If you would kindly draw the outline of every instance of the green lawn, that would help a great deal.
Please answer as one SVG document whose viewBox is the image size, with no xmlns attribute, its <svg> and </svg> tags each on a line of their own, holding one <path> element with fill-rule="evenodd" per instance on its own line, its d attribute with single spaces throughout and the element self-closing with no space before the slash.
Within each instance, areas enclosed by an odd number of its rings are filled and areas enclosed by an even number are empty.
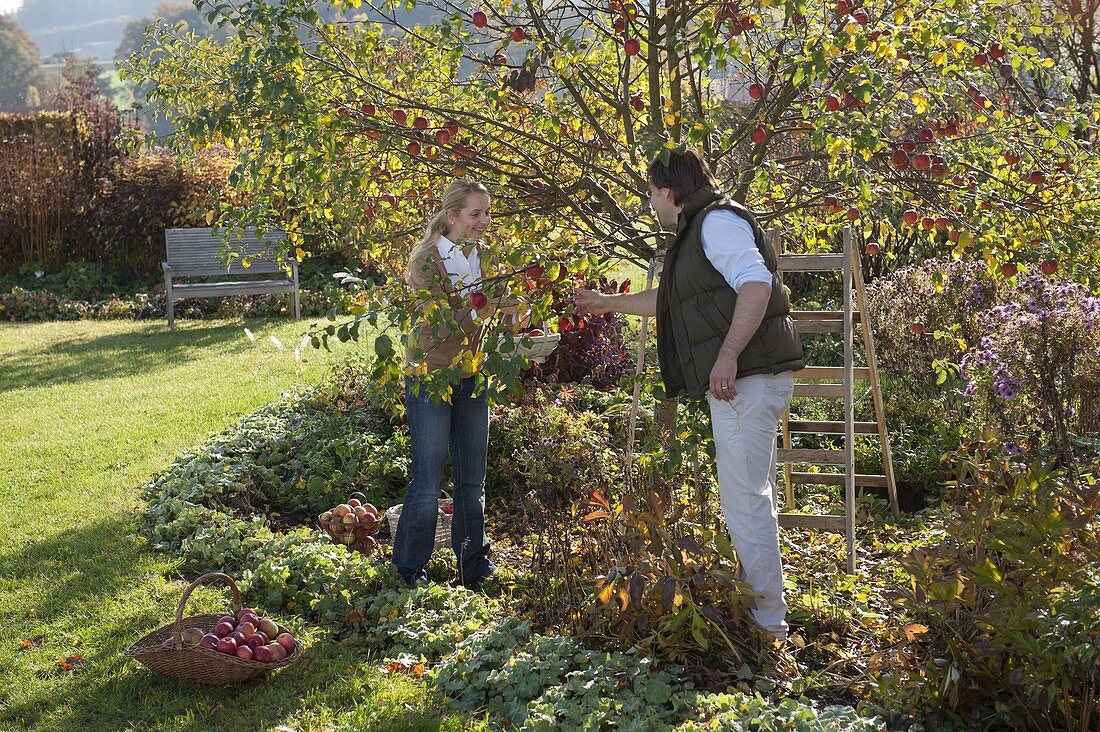
<svg viewBox="0 0 1100 732">
<path fill-rule="evenodd" d="M 237 688 L 221 689 L 155 676 L 121 654 L 132 641 L 171 618 L 185 584 L 169 558 L 152 550 L 140 532 L 140 488 L 177 455 L 297 385 L 317 381 L 348 346 L 334 345 L 334 354 L 304 348 L 300 365 L 293 356 L 306 322 L 264 321 L 182 321 L 173 335 L 163 322 L 93 321 L 0 325 L 0 515 L 5 523 L 0 540 L 0 730 L 37 730 L 470 729 L 484 724 L 434 710 L 420 680 L 384 677 L 361 651 L 284 618 L 310 645 L 306 658 L 296 666 Z M 223 607 L 228 594 L 218 587 L 193 594 L 191 613 Z M 84 662 L 68 672 L 57 661 L 81 653 Z M 280 351 L 268 337 L 275 336 L 285 347 Z"/>
</svg>

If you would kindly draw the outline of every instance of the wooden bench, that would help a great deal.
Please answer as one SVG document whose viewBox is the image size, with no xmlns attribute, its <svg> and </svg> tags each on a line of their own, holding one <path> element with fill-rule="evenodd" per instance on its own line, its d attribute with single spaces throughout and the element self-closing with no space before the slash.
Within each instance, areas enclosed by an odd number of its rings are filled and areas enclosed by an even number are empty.
<svg viewBox="0 0 1100 732">
<path fill-rule="evenodd" d="M 254 228 L 243 229 L 239 239 L 236 231 L 230 233 L 230 247 L 250 258 L 250 265 L 246 268 L 238 257 L 227 267 L 224 260 L 223 230 L 208 228 L 169 229 L 165 230 L 166 260 L 162 265 L 165 277 L 167 316 L 170 330 L 174 330 L 174 302 L 181 299 L 219 297 L 292 292 L 294 319 L 300 319 L 298 263 L 292 256 L 273 260 L 271 252 L 285 252 L 285 233 L 274 231 L 259 237 Z M 233 279 L 199 282 L 177 282 L 180 278 L 220 277 Z M 291 276 L 285 275 L 288 266 Z M 262 279 L 255 275 L 268 275 Z"/>
</svg>

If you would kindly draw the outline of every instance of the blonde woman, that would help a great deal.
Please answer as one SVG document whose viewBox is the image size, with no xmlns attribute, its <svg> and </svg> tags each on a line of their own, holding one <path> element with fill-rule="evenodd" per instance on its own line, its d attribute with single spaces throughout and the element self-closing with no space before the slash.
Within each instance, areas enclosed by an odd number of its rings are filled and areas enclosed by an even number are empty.
<svg viewBox="0 0 1100 732">
<path fill-rule="evenodd" d="M 485 485 L 489 416 L 485 390 L 478 387 L 478 376 L 464 377 L 447 400 L 437 401 L 430 396 L 421 379 L 410 375 L 406 380 L 406 404 L 412 456 L 411 475 L 395 537 L 392 562 L 408 586 L 426 578 L 426 566 L 433 551 L 437 520 L 437 506 L 449 454 L 453 483 L 452 545 L 457 561 L 460 583 L 473 588 L 496 571 L 488 556 L 490 547 L 484 528 Z M 412 364 L 426 364 L 429 371 L 449 367 L 464 350 L 476 352 L 482 348 L 488 318 L 496 312 L 516 312 L 486 298 L 470 297 L 481 290 L 490 257 L 481 240 L 491 221 L 491 197 L 483 184 L 465 178 L 450 183 L 442 195 L 441 209 L 429 218 L 424 236 L 412 250 L 406 280 L 418 290 L 427 290 L 451 304 L 458 330 L 423 325 L 409 337 L 408 361 Z"/>
</svg>

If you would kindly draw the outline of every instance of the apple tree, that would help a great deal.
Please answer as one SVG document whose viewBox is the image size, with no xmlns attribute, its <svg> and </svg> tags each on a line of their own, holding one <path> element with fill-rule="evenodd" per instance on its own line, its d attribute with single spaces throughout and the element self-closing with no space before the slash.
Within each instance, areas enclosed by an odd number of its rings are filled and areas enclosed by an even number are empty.
<svg viewBox="0 0 1100 732">
<path fill-rule="evenodd" d="M 986 259 L 992 269 L 1063 260 L 1063 272 L 1091 273 L 1095 262 L 1097 161 L 1092 152 L 1099 113 L 1089 100 L 1079 101 L 1034 41 L 1048 30 L 996 0 L 847 0 L 813 4 L 791 0 L 688 2 L 681 0 L 534 2 L 491 0 L 459 5 L 446 0 L 287 2 L 195 0 L 206 20 L 228 30 L 224 43 L 159 24 L 129 63 L 129 76 L 155 82 L 152 98 L 180 128 L 178 143 L 189 150 L 217 144 L 239 151 L 232 183 L 248 193 L 248 204 L 210 211 L 209 220 L 285 228 L 301 258 L 323 249 L 354 250 L 391 275 L 354 321 L 327 333 L 356 338 L 361 321 L 377 327 L 378 378 L 393 379 L 400 373 L 393 334 L 425 316 L 446 320 L 445 308 L 423 310 L 400 278 L 410 244 L 449 178 L 465 175 L 485 181 L 494 192 L 499 269 L 486 289 L 531 299 L 535 319 L 552 321 L 550 281 L 624 258 L 645 264 L 667 243 L 646 207 L 645 165 L 654 156 L 685 145 L 702 149 L 728 192 L 757 210 L 764 224 L 783 227 L 796 247 L 824 248 L 843 224 L 886 242 L 885 255 L 911 260 L 934 254 Z M 507 381 L 518 373 L 520 361 L 493 353 L 468 355 L 456 373 L 485 361 Z"/>
</svg>

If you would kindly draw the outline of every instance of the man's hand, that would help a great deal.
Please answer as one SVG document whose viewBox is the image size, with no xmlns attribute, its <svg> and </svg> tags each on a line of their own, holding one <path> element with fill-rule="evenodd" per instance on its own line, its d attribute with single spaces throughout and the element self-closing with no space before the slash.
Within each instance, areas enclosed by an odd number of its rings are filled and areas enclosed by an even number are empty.
<svg viewBox="0 0 1100 732">
<path fill-rule="evenodd" d="M 731 401 L 737 394 L 735 386 L 737 375 L 737 358 L 726 355 L 723 350 L 719 355 L 710 374 L 709 385 L 711 394 L 716 398 L 723 401 Z"/>
<path fill-rule="evenodd" d="M 577 312 L 582 314 L 589 313 L 598 315 L 606 313 L 612 310 L 607 296 L 601 293 L 592 290 L 580 288 L 574 288 L 574 295 Z"/>
</svg>

